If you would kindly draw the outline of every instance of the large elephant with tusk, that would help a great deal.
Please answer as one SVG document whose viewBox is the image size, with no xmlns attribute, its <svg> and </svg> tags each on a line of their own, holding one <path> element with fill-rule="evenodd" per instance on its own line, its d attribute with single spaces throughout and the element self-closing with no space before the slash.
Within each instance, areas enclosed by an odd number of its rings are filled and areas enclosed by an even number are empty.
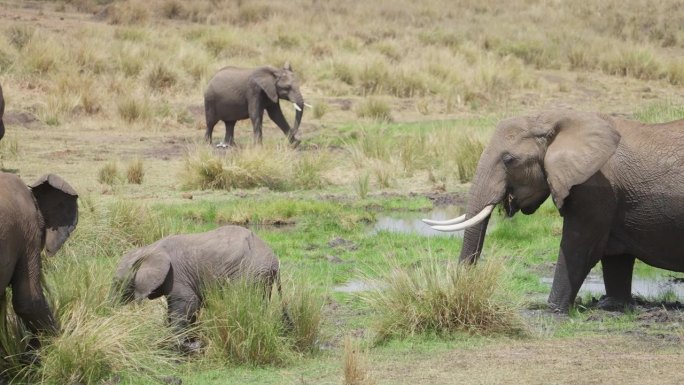
<svg viewBox="0 0 684 385">
<path fill-rule="evenodd" d="M 224 141 L 217 146 L 221 147 L 234 146 L 234 128 L 237 121 L 249 118 L 252 122 L 255 144 L 262 144 L 262 125 L 264 109 L 295 147 L 301 142 L 297 137 L 305 105 L 299 86 L 297 78 L 288 62 L 283 68 L 278 68 L 267 66 L 251 69 L 232 67 L 225 67 L 220 70 L 212 77 L 204 94 L 205 115 L 207 128 L 204 139 L 211 144 L 213 127 L 220 121 L 224 122 L 226 130 Z M 294 125 L 292 129 L 284 116 L 279 104 L 281 98 L 292 102 L 296 111 Z"/>
<path fill-rule="evenodd" d="M 466 215 L 446 221 L 424 220 L 435 229 L 443 231 L 465 230 L 460 260 L 474 264 L 480 256 L 490 215 L 495 205 L 501 203 L 507 216 L 513 216 L 518 210 L 531 215 L 550 195 L 563 218 L 563 227 L 557 264 L 548 303 L 554 310 L 567 312 L 574 301 L 581 285 L 593 266 L 601 260 L 606 292 L 599 305 L 605 308 L 621 308 L 630 303 L 633 266 L 636 258 L 652 266 L 674 271 L 684 271 L 684 121 L 648 125 L 607 115 L 566 110 L 553 110 L 533 116 L 512 118 L 501 122 L 480 158 L 470 192 Z"/>
</svg>

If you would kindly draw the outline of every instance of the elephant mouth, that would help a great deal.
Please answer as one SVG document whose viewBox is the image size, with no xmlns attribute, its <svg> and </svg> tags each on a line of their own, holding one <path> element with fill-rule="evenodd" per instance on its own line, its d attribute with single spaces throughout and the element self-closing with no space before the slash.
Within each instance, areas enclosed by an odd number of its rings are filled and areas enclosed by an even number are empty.
<svg viewBox="0 0 684 385">
<path fill-rule="evenodd" d="M 512 217 L 519 209 L 520 211 L 520 207 L 517 202 L 514 195 L 510 192 L 507 192 L 504 197 L 502 204 L 507 217 Z"/>
</svg>

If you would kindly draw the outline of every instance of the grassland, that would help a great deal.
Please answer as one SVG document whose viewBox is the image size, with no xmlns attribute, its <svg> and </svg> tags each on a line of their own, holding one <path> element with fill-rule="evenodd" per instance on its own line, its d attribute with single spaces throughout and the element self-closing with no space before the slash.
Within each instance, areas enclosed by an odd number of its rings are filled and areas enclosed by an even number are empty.
<svg viewBox="0 0 684 385">
<path fill-rule="evenodd" d="M 427 322 L 399 325 L 400 315 L 378 309 L 396 300 L 419 312 L 422 297 L 401 296 L 407 291 L 386 289 L 387 299 L 335 290 L 349 281 L 376 282 L 376 286 L 415 283 L 413 294 L 429 294 L 438 300 L 450 292 L 420 291 L 445 277 L 460 248 L 460 239 L 373 230 L 377 219 L 393 211 L 423 213 L 445 204 L 462 204 L 480 151 L 500 118 L 555 106 L 604 111 L 652 123 L 684 118 L 684 6 L 675 1 L 593 1 L 551 2 L 531 0 L 326 2 L 305 0 L 277 1 L 71 0 L 64 1 L 0 1 L 0 79 L 6 99 L 6 135 L 0 143 L 0 166 L 30 182 L 47 171 L 62 175 L 79 193 L 80 221 L 76 232 L 57 256 L 44 262 L 51 300 L 62 323 L 63 335 L 45 342 L 41 366 L 27 369 L 36 384 L 159 384 L 165 375 L 181 378 L 185 384 L 620 383 L 681 383 L 681 312 L 658 310 L 617 315 L 579 307 L 569 318 L 558 318 L 542 310 L 549 287 L 539 280 L 552 274 L 562 221 L 549 201 L 534 216 L 496 217 L 485 244 L 485 258 L 496 267 L 484 273 L 500 285 L 492 299 L 504 298 L 505 309 L 495 307 L 495 314 L 514 314 L 512 333 L 471 326 L 443 330 Z M 204 354 L 187 359 L 173 349 L 176 337 L 164 326 L 164 301 L 120 308 L 108 302 L 110 280 L 119 258 L 126 250 L 174 233 L 203 231 L 228 223 L 252 227 L 276 251 L 282 262 L 285 291 L 290 295 L 302 286 L 313 296 L 300 303 L 302 311 L 321 306 L 319 333 L 302 323 L 300 343 L 316 349 L 269 350 L 275 359 L 262 362 L 235 360 L 219 349 L 221 336 L 204 335 L 210 346 Z M 281 65 L 288 60 L 300 77 L 304 99 L 314 107 L 303 115 L 301 148 L 291 150 L 276 126 L 266 119 L 263 148 L 252 148 L 250 124 L 241 121 L 236 128 L 237 151 L 215 150 L 203 145 L 202 92 L 211 74 L 223 65 Z M 230 328 L 220 306 L 203 312 L 204 319 L 218 322 L 213 331 Z M 666 274 L 638 263 L 637 275 L 649 276 Z M 0 339 L 3 350 L 21 352 L 23 345 Z M 263 332 L 281 339 L 279 330 Z M 302 312 L 301 321 L 317 317 Z"/>
</svg>

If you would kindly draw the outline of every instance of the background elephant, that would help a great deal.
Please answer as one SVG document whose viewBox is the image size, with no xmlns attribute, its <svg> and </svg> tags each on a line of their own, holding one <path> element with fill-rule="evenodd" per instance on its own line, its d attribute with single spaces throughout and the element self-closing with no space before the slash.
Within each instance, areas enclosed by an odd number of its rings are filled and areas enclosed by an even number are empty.
<svg viewBox="0 0 684 385">
<path fill-rule="evenodd" d="M 565 110 L 556 110 L 529 117 L 512 118 L 501 122 L 480 158 L 470 192 L 466 218 L 456 218 L 448 224 L 429 221 L 437 229 L 451 231 L 466 228 L 460 260 L 475 262 L 480 254 L 490 213 L 495 204 L 502 203 L 506 214 L 511 217 L 519 210 L 526 214 L 532 214 L 550 195 L 563 218 L 562 238 L 551 291 L 548 302 L 553 309 L 566 312 L 573 303 L 580 287 L 593 266 L 600 260 L 603 268 L 606 296 L 600 303 L 603 307 L 623 306 L 631 301 L 632 272 L 635 258 L 655 267 L 676 271 L 684 271 L 684 178 L 684 120 L 661 124 L 648 125 L 605 115 Z"/>
<path fill-rule="evenodd" d="M 46 174 L 28 188 L 15 174 L 0 173 L 0 288 L 3 306 L 5 301 L 5 287 L 12 285 L 12 300 L 14 311 L 32 332 L 57 332 L 58 325 L 44 296 L 41 283 L 41 252 L 44 247 L 49 256 L 55 254 L 76 227 L 78 219 L 77 194 L 59 175 Z M 31 345 L 38 343 L 34 338 Z"/>
<path fill-rule="evenodd" d="M 211 144 L 213 127 L 221 120 L 225 123 L 226 132 L 223 146 L 234 146 L 234 128 L 236 121 L 249 118 L 253 126 L 255 143 L 262 144 L 262 122 L 264 109 L 268 112 L 269 117 L 273 120 L 295 146 L 300 142 L 297 138 L 298 129 L 303 115 L 304 103 L 296 77 L 288 63 L 280 69 L 268 66 L 251 69 L 232 67 L 225 67 L 220 70 L 212 77 L 204 94 L 205 112 L 207 129 L 205 136 L 206 141 Z M 295 103 L 296 113 L 294 126 L 291 130 L 282 112 L 279 103 L 279 99 L 285 99 Z"/>
<path fill-rule="evenodd" d="M 237 226 L 224 226 L 208 232 L 169 236 L 149 245 L 131 251 L 124 255 L 118 266 L 113 285 L 120 290 L 121 297 L 125 302 L 147 298 L 152 299 L 167 295 L 169 323 L 180 330 L 195 322 L 197 313 L 203 301 L 202 291 L 208 285 L 216 284 L 223 280 L 242 277 L 263 282 L 269 295 L 274 282 L 279 283 L 279 261 L 271 249 L 250 230 Z"/>
<path fill-rule="evenodd" d="M 5 131 L 4 123 L 3 121 L 5 106 L 4 96 L 3 93 L 1 85 L 0 87 L 0 140 L 4 137 Z"/>
</svg>

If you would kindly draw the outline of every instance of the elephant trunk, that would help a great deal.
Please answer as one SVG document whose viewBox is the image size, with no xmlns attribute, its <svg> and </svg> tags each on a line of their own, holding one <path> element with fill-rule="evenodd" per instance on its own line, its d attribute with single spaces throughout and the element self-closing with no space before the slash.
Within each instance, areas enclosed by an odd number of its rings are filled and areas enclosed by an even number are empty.
<svg viewBox="0 0 684 385">
<path fill-rule="evenodd" d="M 480 212 L 488 205 L 494 205 L 500 202 L 503 198 L 506 191 L 505 176 L 505 171 L 501 165 L 494 160 L 494 156 L 490 155 L 491 151 L 485 150 L 478 164 L 477 170 L 469 194 L 468 205 L 466 211 L 467 218 L 471 218 Z M 479 223 L 465 229 L 464 233 L 463 244 L 459 258 L 461 262 L 472 263 L 476 263 L 479 258 L 482 248 L 489 219 L 489 215 Z"/>
<path fill-rule="evenodd" d="M 291 100 L 299 107 L 296 112 L 294 125 L 290 133 L 290 141 L 294 143 L 297 139 L 299 127 L 302 119 L 303 113 L 305 106 L 303 98 L 301 93 L 297 92 Z"/>
</svg>

